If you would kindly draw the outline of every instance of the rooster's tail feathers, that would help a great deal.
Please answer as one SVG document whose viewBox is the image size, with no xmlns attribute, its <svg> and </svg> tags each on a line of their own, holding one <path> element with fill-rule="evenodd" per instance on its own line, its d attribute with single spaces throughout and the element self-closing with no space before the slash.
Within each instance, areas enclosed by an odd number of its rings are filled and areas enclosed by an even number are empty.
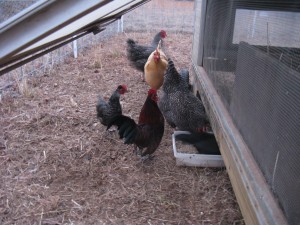
<svg viewBox="0 0 300 225">
<path fill-rule="evenodd" d="M 126 144 L 132 144 L 134 141 L 135 137 L 137 133 L 137 126 L 134 120 L 126 116 L 122 115 L 121 115 L 114 118 L 107 127 L 107 129 L 114 125 L 118 127 L 118 129 L 119 137 L 125 139 L 124 142 Z"/>
</svg>

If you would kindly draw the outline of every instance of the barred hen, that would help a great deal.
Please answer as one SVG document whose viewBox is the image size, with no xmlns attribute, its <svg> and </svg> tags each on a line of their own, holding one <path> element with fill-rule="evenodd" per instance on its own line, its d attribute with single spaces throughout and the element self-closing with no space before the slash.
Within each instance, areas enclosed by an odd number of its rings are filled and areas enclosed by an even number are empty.
<svg viewBox="0 0 300 225">
<path fill-rule="evenodd" d="M 130 39 L 127 40 L 127 57 L 130 62 L 131 66 L 140 71 L 144 73 L 144 67 L 150 55 L 156 48 L 160 40 L 164 39 L 167 36 L 165 31 L 161 29 L 161 31 L 157 33 L 154 37 L 152 42 L 150 46 L 142 45 L 138 45 L 134 40 Z"/>
<path fill-rule="evenodd" d="M 192 86 L 189 81 L 189 71 L 186 69 L 181 69 L 179 73 L 182 78 L 182 79 L 184 83 L 183 83 L 189 91 L 192 91 Z"/>
<path fill-rule="evenodd" d="M 139 117 L 138 124 L 132 119 L 126 116 L 122 115 L 118 116 L 108 125 L 107 129 L 109 129 L 112 125 L 116 125 L 118 128 L 120 138 L 124 138 L 124 144 L 133 144 L 141 150 L 141 155 L 144 159 L 144 157 L 151 157 L 158 147 L 162 139 L 164 132 L 164 118 L 162 114 L 157 105 L 157 92 L 153 89 L 148 90 L 148 95 L 144 104 L 141 110 Z M 142 151 L 145 147 L 145 151 Z"/>
<path fill-rule="evenodd" d="M 175 127 L 181 130 L 188 131 L 194 133 L 201 132 L 205 131 L 208 121 L 202 101 L 191 93 L 189 89 L 188 81 L 187 77 L 188 71 L 182 70 L 178 74 L 173 62 L 170 58 L 168 61 L 168 66 L 167 70 L 165 74 L 163 86 L 163 93 L 158 105 L 166 120 L 170 126 Z"/>
<path fill-rule="evenodd" d="M 115 91 L 113 93 L 107 102 L 100 96 L 99 95 L 97 106 L 96 105 L 97 116 L 101 123 L 105 126 L 109 125 L 112 119 L 113 119 L 117 116 L 122 115 L 122 109 L 120 103 L 120 95 L 121 95 L 128 91 L 126 85 L 119 85 Z"/>
</svg>

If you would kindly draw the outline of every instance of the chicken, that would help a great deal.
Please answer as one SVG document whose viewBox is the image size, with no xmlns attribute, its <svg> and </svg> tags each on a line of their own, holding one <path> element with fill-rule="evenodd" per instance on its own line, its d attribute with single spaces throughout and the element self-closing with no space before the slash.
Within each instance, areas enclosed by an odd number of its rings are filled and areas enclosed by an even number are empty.
<svg viewBox="0 0 300 225">
<path fill-rule="evenodd" d="M 117 116 L 122 115 L 122 109 L 120 103 L 120 95 L 121 95 L 128 91 L 126 85 L 119 85 L 115 91 L 113 93 L 107 102 L 101 97 L 99 95 L 97 106 L 96 105 L 97 116 L 101 123 L 105 126 L 107 126 L 111 121 L 111 120 Z"/>
<path fill-rule="evenodd" d="M 120 138 L 124 138 L 124 144 L 133 144 L 141 150 L 141 157 L 145 158 L 151 157 L 158 147 L 162 139 L 164 132 L 164 118 L 157 105 L 157 101 L 158 99 L 156 90 L 151 89 L 148 91 L 148 95 L 144 104 L 141 110 L 139 117 L 138 124 L 132 119 L 126 116 L 122 115 L 118 116 L 108 125 L 107 129 L 109 129 L 112 125 L 116 125 L 118 128 Z M 142 150 L 146 147 L 145 151 Z"/>
<path fill-rule="evenodd" d="M 162 30 L 156 34 L 150 46 L 140 45 L 137 44 L 134 40 L 130 39 L 127 40 L 127 57 L 130 62 L 131 66 L 144 73 L 144 67 L 147 61 L 149 56 L 156 48 L 160 40 L 164 39 L 167 36 L 165 31 L 163 30 Z M 143 78 L 144 80 L 144 76 L 143 74 Z"/>
<path fill-rule="evenodd" d="M 189 134 L 178 134 L 176 137 L 176 139 L 181 141 L 184 143 L 193 145 L 197 150 L 199 153 L 200 154 L 219 155 L 221 154 L 216 140 L 214 134 L 210 133 L 191 133 Z"/>
<path fill-rule="evenodd" d="M 161 48 L 161 41 L 159 41 L 158 45 L 155 51 L 153 51 L 150 55 L 144 68 L 145 77 L 145 81 L 148 83 L 151 88 L 157 90 L 162 86 L 164 79 L 164 74 L 166 70 L 168 63 L 166 55 L 164 53 Z"/>
<path fill-rule="evenodd" d="M 179 73 L 183 80 L 185 86 L 186 85 L 188 89 L 188 90 L 192 91 L 192 86 L 189 81 L 189 71 L 186 69 L 181 69 Z"/>
<path fill-rule="evenodd" d="M 196 132 L 201 132 L 205 131 L 208 121 L 202 101 L 191 93 L 188 87 L 187 79 L 183 75 L 184 71 L 181 70 L 182 75 L 178 73 L 173 62 L 170 58 L 168 61 L 168 67 L 164 77 L 163 90 L 162 96 L 158 104 L 158 105 L 166 120 L 171 127 L 176 127 L 181 130 L 185 131 Z"/>
</svg>

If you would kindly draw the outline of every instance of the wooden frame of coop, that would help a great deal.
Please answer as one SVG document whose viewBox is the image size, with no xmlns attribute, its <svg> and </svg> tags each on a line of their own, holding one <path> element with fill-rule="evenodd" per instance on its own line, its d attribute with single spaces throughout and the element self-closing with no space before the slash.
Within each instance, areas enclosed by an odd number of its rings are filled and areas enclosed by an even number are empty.
<svg viewBox="0 0 300 225">
<path fill-rule="evenodd" d="M 279 204 L 264 176 L 258 164 L 244 140 L 242 135 L 233 120 L 229 111 L 213 83 L 204 67 L 204 63 L 205 33 L 205 25 L 208 0 L 195 0 L 195 18 L 192 55 L 192 63 L 193 67 L 191 77 L 194 94 L 200 96 L 204 104 L 221 151 L 231 182 L 246 224 L 262 224 L 283 225 L 288 224 L 286 216 Z M 235 22 L 235 12 L 238 8 L 243 9 L 273 11 L 290 11 L 292 7 L 297 7 L 292 9 L 294 11 L 299 12 L 298 5 L 285 4 L 278 1 L 268 1 L 264 4 L 254 1 L 238 0 L 240 1 L 231 1 L 230 9 L 224 10 L 222 4 L 213 6 L 220 9 L 214 9 L 218 12 L 217 19 L 219 28 L 223 26 L 228 26 L 227 35 L 223 35 L 226 51 L 236 50 L 239 46 L 232 44 Z M 212 29 L 213 34 L 218 34 L 218 26 Z M 228 10 L 233 11 L 228 15 Z M 219 66 L 217 61 L 215 67 Z"/>
</svg>

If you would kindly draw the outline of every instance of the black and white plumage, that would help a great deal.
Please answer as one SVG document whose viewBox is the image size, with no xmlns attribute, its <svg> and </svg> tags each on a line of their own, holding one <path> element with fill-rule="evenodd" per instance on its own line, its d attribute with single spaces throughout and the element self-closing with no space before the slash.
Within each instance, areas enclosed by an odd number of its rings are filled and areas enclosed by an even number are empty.
<svg viewBox="0 0 300 225">
<path fill-rule="evenodd" d="M 127 93 L 127 89 L 126 85 L 119 85 L 115 91 L 113 93 L 107 102 L 100 96 L 99 95 L 97 106 L 96 105 L 97 116 L 100 121 L 104 126 L 108 126 L 114 118 L 120 115 L 122 115 L 122 108 L 120 102 L 120 95 L 125 93 L 126 91 Z"/>
<path fill-rule="evenodd" d="M 138 45 L 134 40 L 130 39 L 127 40 L 127 57 L 130 62 L 131 66 L 142 72 L 144 72 L 144 67 L 150 55 L 156 48 L 160 40 L 163 41 L 162 39 L 166 37 L 166 31 L 162 30 L 156 34 L 153 39 L 151 45 L 148 46 L 144 45 Z"/>
<path fill-rule="evenodd" d="M 188 79 L 185 77 L 189 74 L 187 70 L 182 70 L 178 74 L 173 62 L 170 58 L 168 61 L 168 66 L 167 70 L 165 74 L 164 81 L 162 88 L 163 92 L 158 104 L 159 107 L 169 125 L 170 125 L 184 131 L 196 132 L 200 132 L 204 131 L 208 122 L 204 107 L 202 101 L 191 93 L 189 89 Z"/>
<path fill-rule="evenodd" d="M 192 86 L 189 81 L 189 71 L 186 69 L 181 69 L 179 73 L 182 78 L 184 82 L 184 84 L 189 91 L 192 91 Z"/>
</svg>

